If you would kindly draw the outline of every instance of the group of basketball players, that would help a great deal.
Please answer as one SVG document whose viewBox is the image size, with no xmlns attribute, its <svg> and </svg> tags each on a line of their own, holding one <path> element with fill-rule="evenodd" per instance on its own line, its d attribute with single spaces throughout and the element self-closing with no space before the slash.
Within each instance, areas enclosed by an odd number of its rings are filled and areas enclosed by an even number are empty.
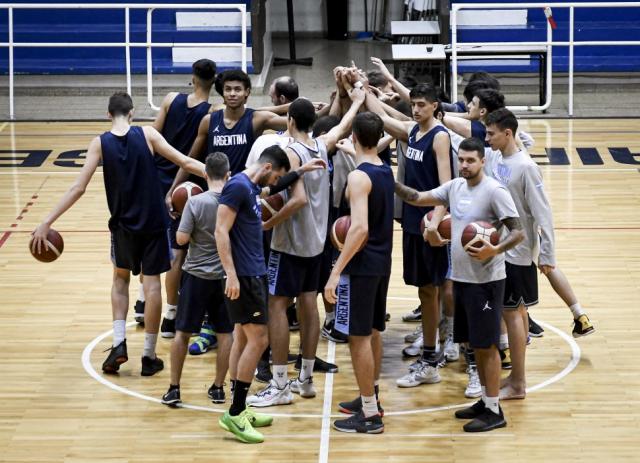
<svg viewBox="0 0 640 463">
<path fill-rule="evenodd" d="M 407 316 L 423 322 L 402 354 L 419 358 L 396 383 L 400 388 L 440 382 L 439 369 L 464 353 L 470 381 L 464 395 L 481 399 L 454 416 L 469 420 L 463 430 L 481 433 L 507 425 L 499 400 L 524 399 L 526 393 L 525 354 L 529 333 L 540 336 L 543 330 L 528 317 L 527 307 L 537 303 L 537 267 L 574 313 L 574 337 L 584 336 L 595 330 L 555 262 L 553 222 L 539 169 L 526 152 L 534 140 L 518 129 L 518 120 L 506 107 L 496 79 L 484 72 L 474 75 L 464 91 L 464 102 L 442 103 L 433 84 L 396 80 L 378 58 L 371 58 L 375 69 L 367 74 L 354 66 L 334 69 L 335 89 L 326 105 L 299 97 L 297 84 L 289 77 L 276 79 L 269 91 L 274 106 L 257 110 L 248 108 L 251 79 L 239 69 L 216 73 L 215 63 L 204 58 L 193 64 L 192 93 L 168 93 L 152 126 L 131 126 L 134 109 L 130 95 L 116 92 L 108 102 L 112 128 L 90 142 L 84 166 L 76 181 L 34 232 L 34 248 L 45 246 L 49 227 L 81 197 L 98 165 L 102 162 L 111 233 L 113 344 L 101 368 L 106 375 L 116 373 L 128 357 L 125 331 L 131 273 L 142 276 L 135 311 L 145 330 L 141 375 L 150 377 L 165 367 L 155 353 L 158 334 L 172 338 L 170 387 L 161 402 L 174 407 L 181 402 L 180 381 L 190 336 L 200 331 L 195 354 L 212 347 L 214 331 L 218 348 L 215 378 L 207 394 L 214 403 L 225 403 L 224 379 L 230 375 L 231 405 L 218 424 L 245 443 L 263 442 L 264 437 L 256 428 L 271 425 L 273 418 L 254 409 L 293 403 L 293 392 L 304 398 L 316 397 L 313 372 L 335 373 L 338 367 L 316 357 L 319 336 L 349 344 L 359 396 L 338 406 L 349 417 L 334 421 L 334 428 L 343 432 L 382 433 L 384 428 L 379 386 L 391 261 L 394 219 L 402 222 L 403 276 L 406 284 L 418 287 L 420 307 Z M 463 248 L 460 237 L 467 223 L 483 220 L 503 232 L 497 246 L 483 239 L 480 247 Z M 294 356 L 299 376 L 288 379 L 289 337 L 293 306 L 297 309 L 300 333 L 300 355 Z M 189 178 L 206 191 L 189 199 L 180 216 L 173 210 L 172 191 Z M 340 253 L 327 239 L 335 218 L 349 214 L 352 221 Z M 263 222 L 260 198 L 282 194 L 284 206 Z M 437 228 L 448 212 L 452 222 L 451 240 L 442 239 Z M 166 308 L 161 328 L 161 274 L 165 272 Z M 396 175 L 392 172 L 390 144 L 395 141 L 398 164 Z M 317 301 L 320 292 L 327 316 L 321 329 Z M 255 373 L 267 386 L 249 396 Z M 209 102 L 213 85 L 224 103 L 213 107 Z M 511 368 L 511 375 L 501 381 L 500 368 Z"/>
</svg>

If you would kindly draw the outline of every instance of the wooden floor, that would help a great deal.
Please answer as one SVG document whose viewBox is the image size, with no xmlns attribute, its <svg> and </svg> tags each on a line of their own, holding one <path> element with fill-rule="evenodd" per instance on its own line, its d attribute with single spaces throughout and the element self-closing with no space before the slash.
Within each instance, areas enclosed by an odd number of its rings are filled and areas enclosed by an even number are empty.
<svg viewBox="0 0 640 463">
<path fill-rule="evenodd" d="M 640 291 L 640 154 L 640 120 L 529 120 L 522 123 L 538 141 L 533 152 L 541 164 L 549 161 L 544 148 L 551 148 L 553 162 L 562 162 L 562 148 L 571 164 L 542 167 L 555 218 L 558 260 L 598 330 L 575 344 L 571 337 L 571 315 L 544 278 L 540 279 L 540 303 L 531 312 L 547 328 L 543 338 L 534 340 L 527 354 L 529 386 L 538 388 L 523 401 L 503 403 L 509 427 L 482 435 L 464 435 L 451 407 L 470 402 L 463 395 L 466 379 L 461 361 L 442 369 L 443 382 L 401 391 L 394 380 L 405 372 L 407 363 L 401 359 L 402 337 L 416 326 L 401 322 L 401 315 L 417 305 L 416 290 L 402 284 L 400 234 L 396 232 L 393 271 L 388 303 L 392 319 L 386 334 L 381 391 L 386 414 L 384 434 L 376 436 L 343 434 L 330 429 L 329 412 L 335 417 L 337 402 L 355 397 L 356 387 L 346 346 L 334 347 L 340 372 L 332 377 L 316 375 L 317 398 L 271 409 L 277 416 L 262 445 L 239 445 L 216 425 L 221 407 L 212 407 L 205 394 L 212 377 L 215 352 L 188 359 L 182 384 L 183 401 L 195 408 L 174 410 L 157 403 L 168 386 L 168 369 L 150 379 L 139 376 L 142 331 L 130 326 L 128 332 L 130 360 L 117 378 L 97 374 L 110 342 L 111 316 L 109 295 L 111 272 L 106 204 L 101 174 L 97 173 L 81 201 L 54 226 L 65 236 L 65 253 L 56 263 L 40 264 L 26 251 L 30 232 L 73 180 L 77 167 L 61 167 L 96 134 L 108 128 L 104 123 L 21 123 L 0 125 L 0 399 L 0 460 L 10 462 L 90 461 L 133 462 L 257 461 L 264 462 L 368 461 L 437 462 L 462 461 L 640 461 L 640 326 L 637 307 Z M 50 151 L 39 167 L 11 167 L 43 156 Z M 318 356 L 332 358 L 332 346 L 321 340 Z M 168 363 L 169 340 L 159 340 L 159 354 Z M 596 149 L 603 164 L 584 165 L 577 149 L 591 162 Z"/>
</svg>

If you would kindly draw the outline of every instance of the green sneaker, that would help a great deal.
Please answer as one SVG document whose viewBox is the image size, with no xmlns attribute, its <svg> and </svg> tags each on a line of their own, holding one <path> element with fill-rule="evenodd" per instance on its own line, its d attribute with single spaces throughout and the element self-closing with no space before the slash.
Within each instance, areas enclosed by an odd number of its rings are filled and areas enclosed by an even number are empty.
<svg viewBox="0 0 640 463">
<path fill-rule="evenodd" d="M 253 427 L 265 427 L 271 425 L 273 421 L 273 417 L 267 414 L 257 413 L 251 409 L 247 408 L 244 413 L 246 413 Z"/>
<path fill-rule="evenodd" d="M 263 435 L 254 429 L 252 425 L 248 414 L 244 411 L 239 416 L 232 416 L 227 412 L 219 419 L 218 423 L 221 428 L 234 434 L 240 442 L 249 443 L 262 443 L 264 439 Z"/>
</svg>

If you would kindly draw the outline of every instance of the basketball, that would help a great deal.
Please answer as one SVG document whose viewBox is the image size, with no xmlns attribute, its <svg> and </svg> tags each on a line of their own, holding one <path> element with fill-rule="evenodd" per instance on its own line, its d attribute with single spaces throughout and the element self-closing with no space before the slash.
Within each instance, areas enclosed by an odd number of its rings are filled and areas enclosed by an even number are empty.
<svg viewBox="0 0 640 463">
<path fill-rule="evenodd" d="M 461 238 L 461 242 L 465 251 L 471 246 L 478 248 L 482 247 L 483 243 L 482 242 L 483 239 L 489 242 L 494 246 L 498 244 L 500 236 L 495 227 L 490 223 L 482 221 L 474 222 L 467 225 L 464 229 Z"/>
<path fill-rule="evenodd" d="M 451 240 L 451 217 L 448 212 L 443 218 L 440 223 L 438 227 L 438 232 L 443 239 Z M 424 236 L 424 232 L 426 227 L 426 222 L 431 220 L 433 216 L 433 211 L 429 211 L 426 216 L 426 221 L 424 217 L 420 224 L 421 235 L 422 233 Z"/>
<path fill-rule="evenodd" d="M 193 196 L 197 195 L 203 192 L 202 188 L 196 184 L 192 182 L 187 181 L 177 186 L 174 190 L 171 197 L 172 199 L 172 205 L 175 212 L 182 213 L 187 201 Z"/>
<path fill-rule="evenodd" d="M 50 262 L 54 261 L 62 254 L 64 247 L 64 242 L 62 237 L 55 229 L 48 229 L 46 248 L 42 249 L 40 254 L 37 250 L 33 251 L 31 246 L 32 246 L 33 239 L 30 240 L 29 244 L 29 248 L 33 257 L 42 262 Z"/>
<path fill-rule="evenodd" d="M 262 221 L 265 222 L 272 218 L 277 212 L 281 210 L 284 205 L 284 199 L 282 195 L 278 194 L 274 194 L 265 198 L 260 199 L 261 208 L 262 212 Z"/>
<path fill-rule="evenodd" d="M 349 215 L 345 215 L 336 219 L 332 226 L 330 235 L 333 246 L 339 251 L 343 250 L 344 243 L 346 239 L 347 234 L 351 225 L 351 220 Z M 357 251 L 361 251 L 366 245 L 367 240 L 365 240 Z"/>
</svg>

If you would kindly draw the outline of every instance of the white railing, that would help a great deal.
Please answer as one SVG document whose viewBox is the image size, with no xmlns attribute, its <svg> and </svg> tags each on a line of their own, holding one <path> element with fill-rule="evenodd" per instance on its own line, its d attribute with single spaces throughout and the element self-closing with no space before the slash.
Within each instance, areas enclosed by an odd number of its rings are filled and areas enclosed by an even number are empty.
<svg viewBox="0 0 640 463">
<path fill-rule="evenodd" d="M 12 3 L 0 3 L 0 9 L 8 9 L 8 42 L 0 42 L 0 47 L 9 47 L 9 116 L 11 120 L 15 120 L 14 103 L 14 48 L 19 47 L 125 47 L 125 59 L 127 92 L 131 95 L 131 64 L 130 49 L 134 47 L 147 48 L 147 99 L 150 106 L 155 110 L 160 109 L 153 104 L 152 67 L 152 47 L 172 47 L 176 46 L 199 47 L 241 47 L 241 66 L 243 71 L 247 71 L 246 40 L 247 27 L 246 4 L 151 4 L 125 3 L 119 4 L 99 3 L 95 4 L 45 3 L 22 4 Z M 14 42 L 14 30 L 13 11 L 18 9 L 102 9 L 125 10 L 125 42 Z M 239 10 L 241 15 L 241 43 L 210 43 L 152 42 L 152 14 L 155 9 L 186 10 Z M 147 42 L 130 42 L 130 13 L 131 9 L 136 10 L 147 10 Z"/>
<path fill-rule="evenodd" d="M 573 117 L 574 103 L 574 46 L 613 46 L 640 45 L 640 40 L 618 41 L 574 41 L 574 8 L 640 8 L 640 2 L 602 2 L 568 3 L 533 3 L 520 2 L 516 3 L 488 3 L 468 4 L 460 3 L 452 5 L 451 16 L 452 42 L 452 79 L 451 84 L 453 101 L 457 101 L 457 95 L 458 45 L 471 46 L 511 46 L 515 45 L 530 46 L 547 46 L 547 67 L 546 72 L 547 100 L 543 106 L 510 106 L 509 108 L 515 110 L 526 110 L 539 111 L 548 109 L 551 103 L 552 79 L 552 46 L 569 46 L 569 52 L 568 114 Z M 459 44 L 457 40 L 457 13 L 463 9 L 508 9 L 541 8 L 545 7 L 560 8 L 569 8 L 569 41 L 553 41 L 551 25 L 547 21 L 547 40 L 542 42 L 466 42 Z"/>
</svg>

